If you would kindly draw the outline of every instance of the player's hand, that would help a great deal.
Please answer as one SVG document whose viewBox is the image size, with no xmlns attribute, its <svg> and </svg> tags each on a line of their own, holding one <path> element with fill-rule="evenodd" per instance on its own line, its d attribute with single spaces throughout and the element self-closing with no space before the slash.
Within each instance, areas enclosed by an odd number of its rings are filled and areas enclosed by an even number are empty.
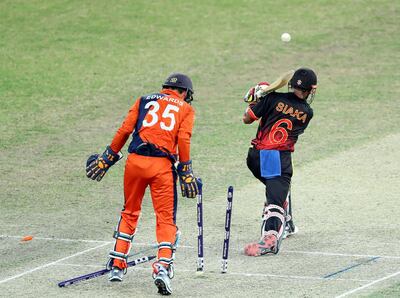
<svg viewBox="0 0 400 298">
<path fill-rule="evenodd" d="M 247 103 L 257 103 L 260 99 L 262 97 L 266 95 L 263 91 L 262 86 L 267 86 L 270 84 L 267 82 L 261 82 L 256 85 L 256 86 L 249 89 L 249 90 L 244 97 L 244 101 Z"/>
<path fill-rule="evenodd" d="M 87 161 L 86 168 L 86 173 L 87 177 L 93 180 L 101 181 L 104 176 L 110 167 L 116 163 L 123 155 L 116 153 L 108 146 L 102 155 L 96 154 L 90 156 Z"/>
<path fill-rule="evenodd" d="M 198 185 L 198 180 L 194 175 L 192 169 L 192 163 L 193 162 L 190 161 L 186 162 L 182 162 L 178 164 L 177 170 L 179 178 L 180 185 L 183 197 L 191 198 L 195 198 L 199 192 Z"/>
</svg>

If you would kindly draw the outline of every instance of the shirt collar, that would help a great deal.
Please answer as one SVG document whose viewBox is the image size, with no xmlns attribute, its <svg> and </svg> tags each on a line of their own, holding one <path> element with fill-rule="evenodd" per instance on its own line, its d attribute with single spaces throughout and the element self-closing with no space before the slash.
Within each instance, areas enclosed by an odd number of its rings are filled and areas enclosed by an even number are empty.
<svg viewBox="0 0 400 298">
<path fill-rule="evenodd" d="M 174 96 L 175 97 L 181 99 L 181 98 L 180 94 L 176 91 L 171 89 L 163 89 L 159 92 L 162 94 L 165 94 Z"/>
</svg>

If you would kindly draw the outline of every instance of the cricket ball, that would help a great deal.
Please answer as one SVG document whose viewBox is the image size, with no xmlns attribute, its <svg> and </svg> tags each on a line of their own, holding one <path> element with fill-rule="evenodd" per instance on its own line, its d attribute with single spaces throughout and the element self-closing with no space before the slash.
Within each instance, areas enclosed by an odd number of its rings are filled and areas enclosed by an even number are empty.
<svg viewBox="0 0 400 298">
<path fill-rule="evenodd" d="M 286 32 L 281 35 L 281 40 L 284 42 L 289 42 L 291 39 L 291 35 L 288 33 Z"/>
</svg>

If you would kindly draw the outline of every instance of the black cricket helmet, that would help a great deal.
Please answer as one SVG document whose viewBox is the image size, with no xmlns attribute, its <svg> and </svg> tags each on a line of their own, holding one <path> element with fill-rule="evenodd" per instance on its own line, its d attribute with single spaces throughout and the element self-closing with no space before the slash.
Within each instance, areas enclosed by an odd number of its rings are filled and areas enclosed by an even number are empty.
<svg viewBox="0 0 400 298">
<path fill-rule="evenodd" d="M 165 81 L 162 86 L 163 88 L 168 87 L 180 88 L 181 89 L 186 91 L 187 93 L 185 100 L 186 102 L 190 103 L 193 99 L 193 92 L 194 94 L 193 85 L 191 79 L 187 76 L 181 73 L 174 73 L 170 75 L 169 75 L 167 79 Z"/>
<path fill-rule="evenodd" d="M 311 104 L 315 96 L 317 85 L 317 77 L 314 71 L 308 68 L 300 68 L 295 71 L 295 72 L 292 77 L 288 85 L 289 85 L 290 88 L 294 88 L 309 92 L 309 93 L 305 99 L 309 104 Z"/>
<path fill-rule="evenodd" d="M 299 89 L 305 91 L 310 91 L 317 88 L 317 77 L 314 71 L 308 68 L 300 68 L 295 71 L 289 83 L 291 88 L 294 88 Z"/>
</svg>

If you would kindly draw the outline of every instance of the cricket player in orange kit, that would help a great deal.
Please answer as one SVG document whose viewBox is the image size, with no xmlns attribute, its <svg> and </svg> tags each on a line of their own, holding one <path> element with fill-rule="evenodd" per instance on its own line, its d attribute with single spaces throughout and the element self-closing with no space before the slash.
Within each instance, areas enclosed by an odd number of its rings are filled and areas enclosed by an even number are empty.
<svg viewBox="0 0 400 298">
<path fill-rule="evenodd" d="M 114 248 L 110 253 L 110 260 L 107 267 L 111 269 L 109 281 L 121 281 L 127 267 L 127 260 L 138 222 L 142 201 L 146 188 L 150 186 L 152 201 L 156 217 L 156 235 L 159 245 L 157 259 L 153 266 L 153 276 L 160 295 L 168 295 L 172 293 L 170 281 L 173 275 L 173 264 L 176 240 L 178 233 L 176 222 L 177 199 L 176 182 L 178 174 L 183 197 L 195 198 L 198 192 L 198 179 L 194 177 L 190 156 L 190 143 L 194 121 L 194 110 L 190 104 L 193 99 L 193 88 L 191 79 L 184 74 L 174 73 L 169 76 L 164 83 L 160 92 L 139 97 L 129 111 L 123 123 L 116 133 L 111 143 L 102 155 L 92 155 L 87 161 L 87 176 L 94 180 L 100 181 L 110 167 L 118 161 L 121 156 L 120 151 L 128 139 L 132 134 L 132 140 L 128 149 L 129 154 L 125 165 L 124 182 L 124 207 L 114 235 L 116 240 Z M 176 170 L 174 164 L 179 156 L 179 163 Z"/>
</svg>

